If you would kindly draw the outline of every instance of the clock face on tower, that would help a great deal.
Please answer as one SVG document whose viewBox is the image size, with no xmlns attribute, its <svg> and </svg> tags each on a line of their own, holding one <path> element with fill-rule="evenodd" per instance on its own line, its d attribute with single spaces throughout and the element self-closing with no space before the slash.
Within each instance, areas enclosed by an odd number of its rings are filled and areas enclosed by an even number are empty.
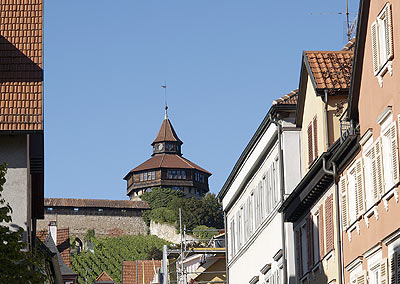
<svg viewBox="0 0 400 284">
<path fill-rule="evenodd" d="M 163 144 L 161 143 L 159 144 L 158 145 L 158 149 L 160 152 L 163 148 Z"/>
</svg>

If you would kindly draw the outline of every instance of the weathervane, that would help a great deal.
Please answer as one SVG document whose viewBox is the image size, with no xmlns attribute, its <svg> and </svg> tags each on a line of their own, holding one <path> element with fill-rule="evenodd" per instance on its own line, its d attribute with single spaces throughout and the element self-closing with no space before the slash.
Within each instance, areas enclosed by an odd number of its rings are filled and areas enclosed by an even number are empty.
<svg viewBox="0 0 400 284">
<path fill-rule="evenodd" d="M 161 86 L 164 90 L 165 100 L 165 119 L 168 119 L 168 115 L 167 112 L 168 108 L 167 101 L 167 83 L 165 80 L 165 84 Z"/>
</svg>

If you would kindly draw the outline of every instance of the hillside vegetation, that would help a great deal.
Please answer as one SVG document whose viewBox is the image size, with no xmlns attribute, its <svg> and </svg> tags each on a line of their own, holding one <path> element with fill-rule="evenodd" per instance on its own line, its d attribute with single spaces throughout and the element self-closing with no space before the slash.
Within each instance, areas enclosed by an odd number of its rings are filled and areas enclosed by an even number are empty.
<svg viewBox="0 0 400 284">
<path fill-rule="evenodd" d="M 216 198 L 215 194 L 208 193 L 200 200 L 193 198 L 186 198 L 183 192 L 170 189 L 160 188 L 154 188 L 150 191 L 145 193 L 141 196 L 141 199 L 148 202 L 152 210 L 146 211 L 143 216 L 144 220 L 149 224 L 150 220 L 157 221 L 155 222 L 174 224 L 178 229 L 179 223 L 179 208 L 182 208 L 182 222 L 188 230 L 192 230 L 201 225 L 219 229 L 224 227 L 223 218 L 223 212 L 221 207 Z"/>
<path fill-rule="evenodd" d="M 93 283 L 98 276 L 104 271 L 111 276 L 116 283 L 121 284 L 122 282 L 122 261 L 128 261 L 150 259 L 161 259 L 162 255 L 162 246 L 169 243 L 155 236 L 146 236 L 140 235 L 138 236 L 127 236 L 104 238 L 90 237 L 89 242 L 94 245 L 93 252 L 89 250 L 79 253 L 71 254 L 71 260 L 72 270 L 79 274 L 78 281 L 79 284 Z"/>
</svg>

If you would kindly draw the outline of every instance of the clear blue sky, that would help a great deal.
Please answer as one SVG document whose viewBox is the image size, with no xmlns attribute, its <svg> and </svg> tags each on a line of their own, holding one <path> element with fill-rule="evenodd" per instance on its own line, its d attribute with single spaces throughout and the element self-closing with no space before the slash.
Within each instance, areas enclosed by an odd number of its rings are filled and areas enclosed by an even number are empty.
<svg viewBox="0 0 400 284">
<path fill-rule="evenodd" d="M 340 50 L 345 43 L 345 16 L 334 14 L 345 11 L 345 0 L 268 1 L 264 0 L 152 0 L 84 1 L 70 0 L 66 1 L 45 1 L 44 43 L 45 47 L 45 146 L 46 172 L 45 197 L 126 199 L 126 184 L 122 179 L 127 172 L 150 157 L 152 150 L 150 144 L 156 136 L 164 116 L 164 98 L 161 86 L 166 79 L 168 86 L 169 117 L 180 139 L 184 142 L 182 150 L 185 157 L 213 173 L 209 181 L 211 192 L 218 193 L 238 158 L 275 99 L 298 87 L 302 50 Z M 349 0 L 351 12 L 358 13 L 358 0 Z"/>
</svg>

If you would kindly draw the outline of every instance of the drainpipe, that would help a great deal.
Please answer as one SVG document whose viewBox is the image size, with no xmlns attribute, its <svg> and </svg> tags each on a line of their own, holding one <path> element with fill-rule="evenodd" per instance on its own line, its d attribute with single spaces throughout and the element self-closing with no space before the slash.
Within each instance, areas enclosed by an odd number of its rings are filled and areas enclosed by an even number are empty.
<svg viewBox="0 0 400 284">
<path fill-rule="evenodd" d="M 281 202 L 283 203 L 285 197 L 284 176 L 284 165 L 283 161 L 282 140 L 282 126 L 280 122 L 274 117 L 271 116 L 271 122 L 273 123 L 277 126 L 278 136 L 278 146 L 279 156 L 280 178 L 280 184 Z M 283 259 L 283 284 L 288 284 L 288 276 L 286 248 L 286 239 L 285 224 L 283 214 L 283 212 L 281 212 L 281 231 Z"/>
<path fill-rule="evenodd" d="M 335 208 L 336 212 L 336 223 L 338 227 L 338 229 L 336 230 L 338 258 L 338 272 L 339 284 L 340 284 L 344 283 L 343 278 L 342 267 L 343 257 L 342 259 L 343 253 L 342 241 L 341 230 L 342 226 L 340 217 L 339 200 L 339 189 L 337 181 L 336 183 L 337 177 L 337 172 L 336 163 L 332 162 L 331 163 L 333 171 L 327 169 L 326 166 L 326 157 L 323 157 L 323 171 L 327 174 L 331 175 L 333 177 L 335 186 L 335 192 L 336 204 Z"/>
<path fill-rule="evenodd" d="M 326 151 L 329 147 L 329 132 L 328 115 L 328 90 L 326 89 L 324 89 L 324 98 L 323 100 L 325 104 L 324 115 L 325 113 L 325 122 L 326 132 L 325 130 L 326 138 Z"/>
</svg>

